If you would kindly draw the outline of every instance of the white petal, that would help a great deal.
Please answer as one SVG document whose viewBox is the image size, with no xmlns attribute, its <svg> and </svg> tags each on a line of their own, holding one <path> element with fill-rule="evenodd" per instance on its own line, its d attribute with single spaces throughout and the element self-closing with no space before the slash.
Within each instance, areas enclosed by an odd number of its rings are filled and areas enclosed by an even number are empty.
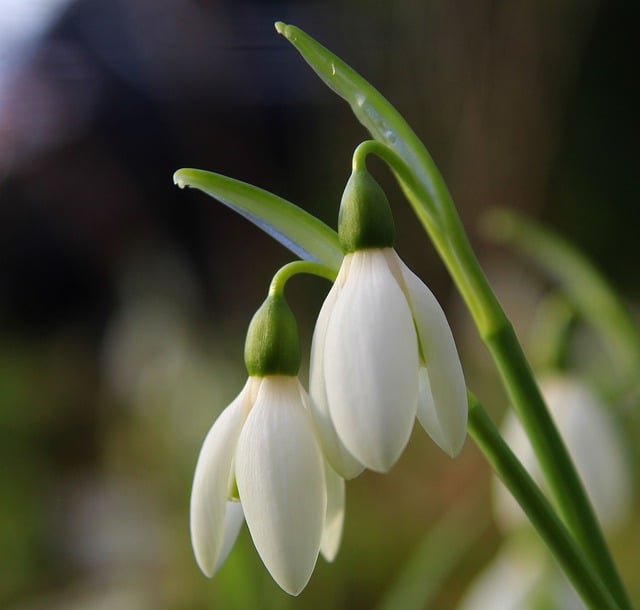
<svg viewBox="0 0 640 610">
<path fill-rule="evenodd" d="M 329 464 L 325 463 L 325 475 L 327 490 L 327 509 L 325 523 L 322 536 L 320 549 L 326 561 L 331 562 L 334 560 L 339 548 L 342 536 L 345 508 L 345 484 L 344 479 L 333 470 Z"/>
<path fill-rule="evenodd" d="M 445 452 L 454 457 L 461 451 L 466 437 L 468 409 L 466 386 L 460 361 L 453 337 L 445 315 L 435 297 L 423 282 L 392 252 L 393 256 L 399 265 L 408 291 L 408 296 L 425 357 L 428 380 L 423 379 L 417 414 L 420 422 L 430 436 Z"/>
<path fill-rule="evenodd" d="M 379 472 L 387 472 L 398 458 L 408 441 L 416 414 L 418 394 L 418 353 L 416 332 L 406 298 L 390 270 L 381 250 L 360 250 L 344 258 L 351 257 L 351 265 L 345 283 L 336 300 L 326 334 L 324 354 L 325 379 L 329 410 L 338 435 L 349 452 L 366 467 Z"/>
<path fill-rule="evenodd" d="M 320 311 L 314 331 L 311 350 L 310 367 L 310 391 L 311 399 L 309 407 L 324 454 L 333 468 L 344 478 L 351 479 L 361 473 L 364 467 L 348 452 L 338 437 L 330 415 L 326 394 L 324 363 L 324 353 L 327 327 L 349 263 L 349 258 L 347 264 L 342 266 L 339 275 L 327 296 Z"/>
<path fill-rule="evenodd" d="M 288 593 L 295 596 L 306 586 L 317 560 L 326 513 L 327 501 L 323 459 L 315 434 L 310 415 L 303 405 L 301 393 L 304 391 L 295 377 L 274 376 L 264 378 L 254 406 L 248 416 L 239 438 L 236 456 L 236 480 L 247 523 L 258 553 L 274 579 Z"/>
<path fill-rule="evenodd" d="M 219 553 L 215 567 L 213 571 L 215 573 L 219 569 L 226 559 L 234 545 L 244 520 L 244 513 L 240 501 L 227 501 L 225 509 L 224 528 L 224 538 Z"/>
<path fill-rule="evenodd" d="M 190 521 L 192 544 L 197 563 L 205 575 L 211 577 L 215 572 L 225 536 L 225 522 L 226 506 L 233 480 L 232 467 L 237 442 L 246 412 L 250 406 L 250 396 L 256 383 L 255 378 L 250 378 L 238 396 L 220 415 L 207 435 L 200 452 L 195 472 L 191 496 Z"/>
</svg>

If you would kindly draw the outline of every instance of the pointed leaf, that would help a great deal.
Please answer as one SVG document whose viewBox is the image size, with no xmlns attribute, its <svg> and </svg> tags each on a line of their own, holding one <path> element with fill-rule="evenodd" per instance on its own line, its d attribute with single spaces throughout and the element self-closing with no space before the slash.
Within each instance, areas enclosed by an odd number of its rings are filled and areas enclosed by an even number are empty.
<svg viewBox="0 0 640 610">
<path fill-rule="evenodd" d="M 331 89 L 348 102 L 355 115 L 375 139 L 389 147 L 402 158 L 413 171 L 418 181 L 432 197 L 437 193 L 446 192 L 446 186 L 429 153 L 405 120 L 389 101 L 368 82 L 347 64 L 303 31 L 292 25 L 277 22 L 275 26 L 278 33 L 282 35 L 299 51 L 303 58 L 325 83 Z"/>
<path fill-rule="evenodd" d="M 203 170 L 182 168 L 174 173 L 174 183 L 183 188 L 187 186 L 196 188 L 215 198 L 249 220 L 298 256 L 303 259 L 320 263 L 337 271 L 342 259 L 342 253 L 336 232 L 317 218 L 291 203 L 269 192 L 254 186 L 219 174 Z"/>
</svg>

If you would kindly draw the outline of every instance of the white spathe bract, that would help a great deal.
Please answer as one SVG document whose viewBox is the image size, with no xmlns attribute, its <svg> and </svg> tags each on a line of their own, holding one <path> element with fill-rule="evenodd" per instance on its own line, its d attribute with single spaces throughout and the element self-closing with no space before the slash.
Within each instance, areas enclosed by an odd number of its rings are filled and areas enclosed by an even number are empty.
<svg viewBox="0 0 640 610">
<path fill-rule="evenodd" d="M 308 583 L 321 547 L 325 558 L 333 559 L 340 542 L 344 509 L 344 482 L 326 465 L 317 440 L 309 411 L 309 398 L 296 377 L 290 376 L 250 377 L 238 397 L 225 409 L 214 424 L 203 445 L 196 469 L 191 499 L 191 538 L 197 562 L 206 576 L 212 576 L 224 560 L 233 545 L 244 516 L 258 553 L 275 581 L 288 593 L 296 596 Z M 233 498 L 234 482 L 237 486 L 238 498 Z"/>
<path fill-rule="evenodd" d="M 363 466 L 379 472 L 386 472 L 393 466 L 407 444 L 416 415 L 437 444 L 453 457 L 462 447 L 466 434 L 467 412 L 466 387 L 452 335 L 443 312 L 432 293 L 403 263 L 392 248 L 353 251 L 345 256 L 337 278 L 322 307 L 314 333 L 312 349 L 310 390 L 313 398 L 313 415 L 325 452 L 334 468 L 347 479 L 358 474 Z M 421 376 L 428 384 L 421 383 Z"/>
<path fill-rule="evenodd" d="M 611 529 L 622 523 L 629 516 L 632 500 L 632 478 L 624 443 L 612 414 L 582 382 L 570 376 L 555 376 L 541 380 L 540 386 L 553 418 L 573 460 L 597 515 L 605 528 Z M 515 414 L 511 411 L 507 416 L 502 428 L 504 438 L 535 481 L 544 488 L 542 473 L 530 443 Z M 494 510 L 498 522 L 505 530 L 529 523 L 519 506 L 500 481 L 496 479 L 494 487 Z"/>
</svg>

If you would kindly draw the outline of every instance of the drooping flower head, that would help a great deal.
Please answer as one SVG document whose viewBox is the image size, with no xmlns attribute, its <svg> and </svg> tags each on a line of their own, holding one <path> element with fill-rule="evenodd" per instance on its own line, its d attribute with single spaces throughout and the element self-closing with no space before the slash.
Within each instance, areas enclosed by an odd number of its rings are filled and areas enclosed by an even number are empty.
<svg viewBox="0 0 640 610">
<path fill-rule="evenodd" d="M 316 326 L 312 345 L 310 391 L 313 398 L 314 418 L 327 456 L 334 468 L 347 479 L 355 476 L 365 467 L 381 472 L 387 472 L 399 457 L 408 441 L 416 416 L 437 444 L 451 456 L 459 454 L 466 436 L 467 410 L 466 387 L 457 351 L 445 315 L 432 293 L 404 264 L 393 249 L 395 233 L 390 207 L 383 191 L 363 167 L 353 171 L 345 189 L 339 214 L 339 237 L 345 256 L 336 280 L 323 305 Z"/>
<path fill-rule="evenodd" d="M 310 415 L 310 399 L 297 377 L 300 361 L 299 341 L 296 322 L 282 294 L 270 294 L 250 323 L 245 348 L 245 361 L 249 375 L 248 381 L 236 399 L 221 413 L 204 441 L 196 467 L 191 499 L 191 537 L 195 556 L 199 566 L 207 576 L 212 576 L 227 556 L 245 518 L 257 551 L 276 582 L 288 593 L 296 595 L 305 587 L 315 566 L 319 551 L 330 561 L 335 557 L 341 536 L 344 508 L 344 481 L 325 463 Z"/>
</svg>

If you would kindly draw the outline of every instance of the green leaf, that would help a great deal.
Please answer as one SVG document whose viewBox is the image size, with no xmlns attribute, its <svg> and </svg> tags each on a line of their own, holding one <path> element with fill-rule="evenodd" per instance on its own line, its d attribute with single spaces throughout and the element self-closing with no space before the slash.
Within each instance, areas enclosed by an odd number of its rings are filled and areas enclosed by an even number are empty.
<svg viewBox="0 0 640 610">
<path fill-rule="evenodd" d="M 638 388 L 638 370 L 640 366 L 640 336 L 633 319 L 613 287 L 597 268 L 576 248 L 558 234 L 526 217 L 505 209 L 494 209 L 487 214 L 483 223 L 485 233 L 495 241 L 509 245 L 524 254 L 551 278 L 556 281 L 579 313 L 599 334 L 610 353 L 611 370 L 606 370 L 606 377 L 627 389 Z"/>
<path fill-rule="evenodd" d="M 182 168 L 174 173 L 174 183 L 183 188 L 187 186 L 196 188 L 215 198 L 253 223 L 301 258 L 320 263 L 335 270 L 339 269 L 343 257 L 336 232 L 324 223 L 299 207 L 269 192 L 254 186 L 219 174 L 203 170 Z"/>
<path fill-rule="evenodd" d="M 331 89 L 348 102 L 357 118 L 367 129 L 373 137 L 393 150 L 413 171 L 415 177 L 433 199 L 437 201 L 444 196 L 449 197 L 445 184 L 434 162 L 424 145 L 405 120 L 389 101 L 368 82 L 347 64 L 304 32 L 295 26 L 277 22 L 275 26 L 277 32 L 283 36 L 299 51 L 303 58 L 324 82 Z"/>
</svg>

